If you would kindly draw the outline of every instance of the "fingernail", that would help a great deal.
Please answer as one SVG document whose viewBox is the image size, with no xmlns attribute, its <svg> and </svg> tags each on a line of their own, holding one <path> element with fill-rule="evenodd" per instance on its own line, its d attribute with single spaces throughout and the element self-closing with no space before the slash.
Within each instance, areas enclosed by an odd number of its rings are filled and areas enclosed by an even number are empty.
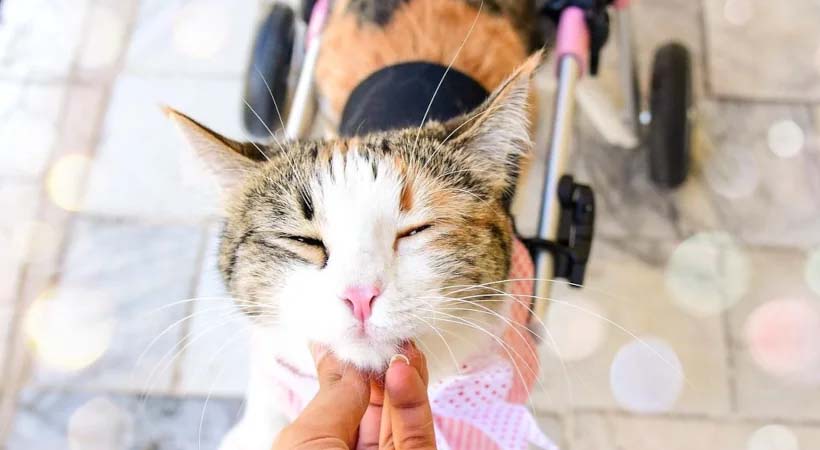
<svg viewBox="0 0 820 450">
<path fill-rule="evenodd" d="M 389 363 L 389 366 L 393 366 L 395 362 L 399 361 L 399 360 L 403 361 L 406 365 L 410 365 L 410 361 L 409 360 L 405 355 L 401 354 L 397 354 L 393 356 L 392 356 Z"/>
</svg>

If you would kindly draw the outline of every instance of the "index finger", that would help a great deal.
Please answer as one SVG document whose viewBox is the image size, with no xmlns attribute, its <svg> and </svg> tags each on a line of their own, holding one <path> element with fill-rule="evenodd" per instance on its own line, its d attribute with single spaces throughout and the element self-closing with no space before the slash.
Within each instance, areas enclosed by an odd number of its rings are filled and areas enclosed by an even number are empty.
<svg viewBox="0 0 820 450">
<path fill-rule="evenodd" d="M 354 448 L 356 442 L 358 426 L 369 403 L 370 389 L 368 379 L 354 367 L 342 363 L 327 351 L 314 352 L 317 362 L 317 370 L 320 387 L 317 394 L 294 422 L 283 430 L 278 439 L 276 449 L 323 449 L 336 448 L 343 449 Z"/>
</svg>

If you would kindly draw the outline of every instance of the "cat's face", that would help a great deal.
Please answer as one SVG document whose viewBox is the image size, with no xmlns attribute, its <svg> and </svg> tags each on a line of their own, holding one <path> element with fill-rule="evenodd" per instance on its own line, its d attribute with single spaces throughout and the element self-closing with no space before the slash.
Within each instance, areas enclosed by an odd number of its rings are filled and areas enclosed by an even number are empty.
<svg viewBox="0 0 820 450">
<path fill-rule="evenodd" d="M 256 147 L 227 140 L 176 113 L 171 114 L 206 161 L 218 174 L 227 195 L 227 218 L 220 248 L 220 267 L 229 288 L 241 308 L 262 325 L 278 328 L 291 338 L 327 345 L 342 359 L 368 369 L 381 369 L 403 341 L 436 332 L 431 328 L 446 314 L 462 316 L 471 303 L 447 301 L 444 297 L 463 297 L 476 291 L 458 288 L 506 279 L 513 231 L 507 208 L 521 164 L 529 148 L 526 104 L 530 77 L 519 77 L 500 91 L 477 112 L 447 124 L 431 124 L 420 131 L 408 130 L 345 140 L 294 142 L 266 147 L 264 158 Z M 481 307 L 499 309 L 500 302 L 490 302 Z"/>
</svg>

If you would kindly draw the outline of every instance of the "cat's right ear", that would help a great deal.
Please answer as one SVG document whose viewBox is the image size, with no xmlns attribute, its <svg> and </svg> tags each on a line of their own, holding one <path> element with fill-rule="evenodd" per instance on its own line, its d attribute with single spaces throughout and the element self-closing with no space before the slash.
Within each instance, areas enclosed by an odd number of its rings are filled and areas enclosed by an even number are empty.
<svg viewBox="0 0 820 450">
<path fill-rule="evenodd" d="M 227 138 L 206 127 L 184 114 L 171 108 L 163 108 L 166 115 L 182 133 L 186 141 L 195 153 L 217 180 L 223 194 L 227 194 L 241 186 L 248 177 L 258 169 L 265 156 L 259 147 L 249 143 L 240 143 Z"/>
</svg>

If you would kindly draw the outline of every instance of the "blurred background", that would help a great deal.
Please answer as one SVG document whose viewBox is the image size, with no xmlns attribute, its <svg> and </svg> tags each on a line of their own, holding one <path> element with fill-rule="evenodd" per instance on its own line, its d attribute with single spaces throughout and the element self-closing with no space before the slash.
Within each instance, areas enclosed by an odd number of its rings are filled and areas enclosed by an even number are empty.
<svg viewBox="0 0 820 450">
<path fill-rule="evenodd" d="M 0 4 L 0 447 L 9 450 L 213 449 L 241 411 L 246 368 L 246 323 L 232 308 L 214 266 L 216 236 L 219 229 L 215 190 L 158 107 L 170 104 L 233 138 L 243 138 L 241 96 L 256 24 L 263 18 L 269 2 L 254 0 L 3 0 Z M 660 192 L 647 180 L 645 154 L 608 147 L 583 115 L 577 120 L 573 171 L 595 188 L 600 212 L 585 289 L 556 288 L 554 297 L 573 306 L 554 304 L 545 319 L 557 346 L 542 344 L 542 381 L 531 404 L 545 430 L 566 449 L 582 450 L 791 450 L 820 448 L 820 26 L 820 3 L 816 0 L 646 0 L 637 2 L 632 11 L 642 77 L 646 80 L 654 47 L 672 38 L 686 44 L 693 53 L 698 127 L 692 174 L 686 184 L 674 192 Z M 532 231 L 542 167 L 535 163 L 517 202 L 519 228 Z M 602 72 L 593 82 L 620 102 L 613 40 L 604 51 Z M 544 81 L 542 103 L 549 105 L 550 82 Z"/>
</svg>

